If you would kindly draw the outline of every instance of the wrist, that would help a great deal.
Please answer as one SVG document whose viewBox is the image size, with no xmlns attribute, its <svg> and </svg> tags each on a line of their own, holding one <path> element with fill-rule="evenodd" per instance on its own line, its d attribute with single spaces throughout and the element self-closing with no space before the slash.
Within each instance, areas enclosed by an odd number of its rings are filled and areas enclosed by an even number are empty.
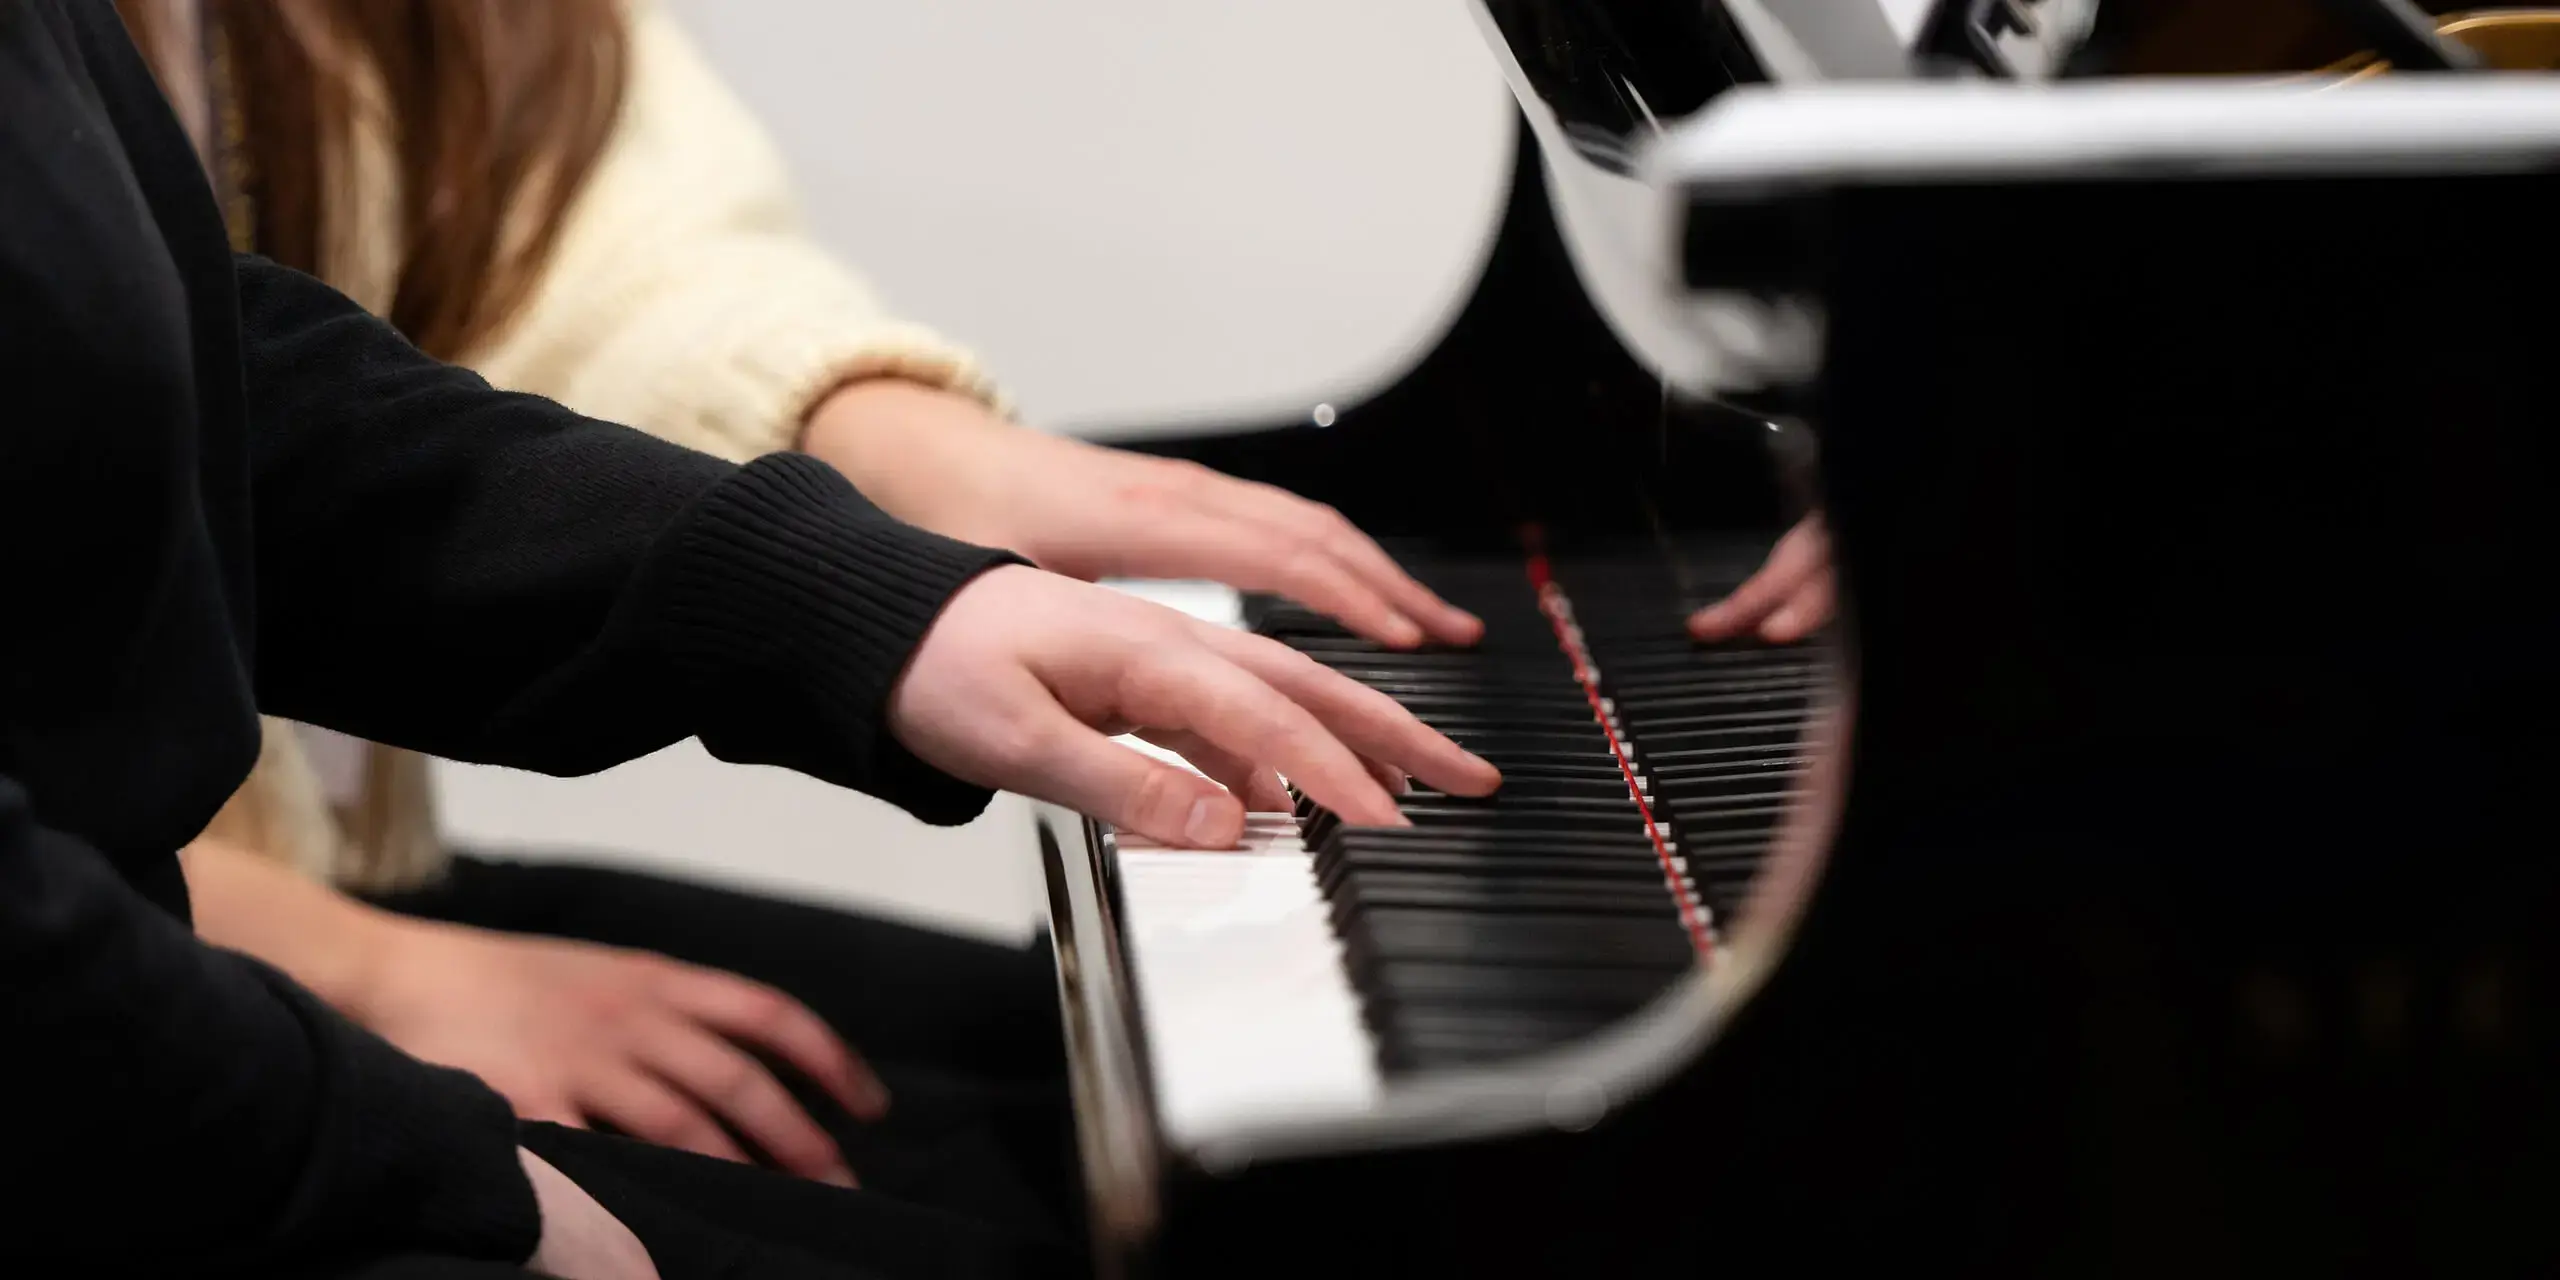
<svg viewBox="0 0 2560 1280">
<path fill-rule="evenodd" d="M 1009 545 L 993 514 L 1004 506 L 991 491 L 980 448 L 1016 428 L 975 397 L 921 383 L 886 377 L 849 382 L 820 401 L 807 417 L 800 440 L 801 450 L 829 464 L 875 505 L 901 521 L 956 538 L 989 545 Z"/>
<path fill-rule="evenodd" d="M 383 974 L 397 967 L 382 955 L 395 945 L 402 923 L 397 917 L 354 899 L 275 860 L 226 842 L 205 838 L 181 853 L 198 933 L 207 943 L 252 955 L 278 969 L 333 1006 L 348 1012 L 371 998 Z"/>
<path fill-rule="evenodd" d="M 440 926 L 406 919 L 352 899 L 341 899 L 343 908 L 330 936 L 332 954 L 320 967 L 323 973 L 314 991 L 358 1024 L 380 1029 L 385 1011 L 398 1003 L 397 988 L 405 974 L 434 973 L 433 960 L 416 955 L 418 945 Z"/>
<path fill-rule="evenodd" d="M 843 384 L 814 402 L 803 422 L 797 448 L 830 461 L 859 484 L 858 474 L 881 470 L 883 446 L 891 442 L 896 410 L 907 394 L 927 390 L 918 385 L 888 378 L 865 378 Z"/>
</svg>

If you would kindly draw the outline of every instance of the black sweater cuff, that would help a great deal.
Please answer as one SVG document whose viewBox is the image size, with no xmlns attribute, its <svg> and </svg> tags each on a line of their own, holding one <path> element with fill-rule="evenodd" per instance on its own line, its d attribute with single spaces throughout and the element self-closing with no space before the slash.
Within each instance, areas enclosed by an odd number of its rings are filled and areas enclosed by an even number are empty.
<svg viewBox="0 0 2560 1280">
<path fill-rule="evenodd" d="M 540 1209 L 517 1154 L 517 1122 L 509 1103 L 472 1074 L 422 1063 L 335 1013 L 283 975 L 254 963 L 252 967 L 297 1010 L 314 1035 L 319 1057 L 328 1067 L 311 1160 L 283 1220 L 300 1253 L 324 1257 L 346 1252 L 408 1252 L 519 1263 L 532 1256 L 541 1235 Z"/>
<path fill-rule="evenodd" d="M 914 651 L 953 594 L 988 568 L 1028 562 L 1013 553 L 963 544 L 899 522 L 868 502 L 832 467 L 807 455 L 774 454 L 753 461 L 701 499 L 673 532 L 656 612 L 660 652 L 699 698 L 703 744 L 719 758 L 780 766 L 880 796 L 928 823 L 957 824 L 981 812 L 992 793 L 948 776 L 916 759 L 887 732 L 887 701 Z"/>
</svg>

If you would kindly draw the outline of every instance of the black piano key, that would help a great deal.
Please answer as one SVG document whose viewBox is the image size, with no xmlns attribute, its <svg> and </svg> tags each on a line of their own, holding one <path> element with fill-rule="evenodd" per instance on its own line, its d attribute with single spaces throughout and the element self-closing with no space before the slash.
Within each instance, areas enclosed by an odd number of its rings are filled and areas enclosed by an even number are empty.
<svg viewBox="0 0 2560 1280">
<path fill-rule="evenodd" d="M 1348 922 L 1370 911 L 1393 910 L 1461 911 L 1487 915 L 1559 915 L 1624 916 L 1640 919 L 1676 918 L 1677 903 L 1661 883 L 1626 884 L 1597 880 L 1511 880 L 1352 870 L 1340 877 L 1333 900 L 1336 920 Z"/>
<path fill-rule="evenodd" d="M 1557 857 L 1523 853 L 1348 849 L 1319 869 L 1319 884 L 1330 891 L 1350 870 L 1427 874 L 1462 879 L 1580 879 L 1641 884 L 1663 889 L 1663 872 L 1658 858 L 1627 856 L 1600 858 Z"/>
<path fill-rule="evenodd" d="M 1381 1001 L 1395 1010 L 1397 1029 L 1412 1036 L 1453 1038 L 1464 1037 L 1480 1039 L 1525 1034 L 1550 1042 L 1569 1040 L 1595 1031 L 1642 1001 L 1630 1003 L 1622 999 L 1606 999 L 1582 1009 L 1560 1008 L 1561 1001 L 1550 1001 L 1546 1007 L 1528 1004 L 1506 1008 L 1498 1005 L 1472 1004 L 1458 1000 L 1435 1002 L 1427 1000 Z M 1654 970 L 1620 970 L 1650 977 L 1656 994 L 1678 978 L 1687 966 L 1672 966 Z"/>
<path fill-rule="evenodd" d="M 1656 752 L 1647 755 L 1648 775 L 1661 780 L 1790 775 L 1802 771 L 1809 759 L 1798 743 L 1786 743 L 1687 753 L 1675 758 L 1669 753 Z"/>
<path fill-rule="evenodd" d="M 1677 811 L 1674 825 L 1698 839 L 1711 839 L 1715 830 L 1758 830 L 1774 825 L 1794 808 L 1796 797 L 1791 794 L 1777 797 L 1740 796 L 1685 801 L 1669 800 L 1661 807 Z"/>
<path fill-rule="evenodd" d="M 1455 1070 L 1518 1058 L 1571 1043 L 1588 1032 L 1577 1024 L 1544 1024 L 1515 1019 L 1507 1026 L 1470 1032 L 1456 1032 L 1423 1028 L 1408 1031 L 1397 1029 L 1382 1033 L 1380 1059 L 1390 1070 L 1405 1071 Z"/>
<path fill-rule="evenodd" d="M 1686 965 L 1695 959 L 1694 943 L 1673 910 L 1656 916 L 1570 913 L 1517 914 L 1476 912 L 1444 908 L 1379 908 L 1364 911 L 1356 929 L 1344 932 L 1345 953 L 1354 965 L 1383 960 L 1437 960 L 1520 965 Z"/>
<path fill-rule="evenodd" d="M 1509 688 L 1451 681 L 1364 678 L 1361 674 L 1345 671 L 1345 675 L 1391 696 L 1410 709 L 1463 709 L 1485 714 L 1502 714 L 1527 718 L 1592 720 L 1588 696 L 1570 683 L 1557 688 Z"/>
<path fill-rule="evenodd" d="M 1411 795 L 1400 806 L 1409 818 L 1420 814 L 1481 815 L 1585 815 L 1604 820 L 1621 820 L 1635 815 L 1634 801 L 1623 786 L 1614 794 L 1582 795 L 1557 793 L 1534 785 L 1515 790 L 1504 787 L 1487 796 Z"/>
<path fill-rule="evenodd" d="M 1694 645 L 1681 629 L 1690 603 L 1718 597 L 1753 570 L 1762 549 L 1711 538 L 1630 551 L 1634 544 L 1576 542 L 1550 558 L 1598 680 L 1597 696 L 1581 684 L 1517 557 L 1444 556 L 1415 543 L 1391 548 L 1425 584 L 1486 620 L 1488 633 L 1477 649 L 1386 650 L 1305 609 L 1257 596 L 1246 603 L 1257 628 L 1344 676 L 1384 693 L 1505 770 L 1505 787 L 1490 798 L 1452 797 L 1418 784 L 1398 800 L 1412 827 L 1358 828 L 1308 802 L 1298 812 L 1354 978 L 1390 1071 L 1491 1061 L 1569 1042 L 1637 1009 L 1695 962 L 1695 945 L 1682 922 L 1682 898 L 1693 894 L 1721 916 L 1746 897 L 1780 815 L 1798 798 L 1799 721 L 1828 684 L 1827 656 L 1816 646 Z M 1670 850 L 1674 884 L 1667 884 L 1660 835 Z M 1653 809 L 1653 833 L 1630 787 Z"/>
<path fill-rule="evenodd" d="M 1630 824 L 1608 829 L 1566 833 L 1524 831 L 1501 828 L 1462 832 L 1431 828 L 1341 827 L 1311 846 L 1320 861 L 1361 849 L 1475 853 L 1489 856 L 1518 855 L 1586 859 L 1632 857 L 1657 860 L 1662 854 L 1638 824 Z"/>
<path fill-rule="evenodd" d="M 1773 722 L 1795 725 L 1800 722 L 1812 699 L 1806 691 L 1789 689 L 1704 693 L 1670 697 L 1651 703 L 1633 699 L 1617 718 L 1632 731 L 1653 728 L 1669 729 L 1689 720 L 1726 721 L 1736 717 L 1752 717 L 1754 723 Z"/>
<path fill-rule="evenodd" d="M 1684 847 L 1676 854 L 1691 870 L 1755 866 L 1764 861 L 1769 851 L 1769 844 L 1763 835 L 1725 835 Z"/>
<path fill-rule="evenodd" d="M 1595 664 L 1609 676 L 1635 676 L 1666 671 L 1692 671 L 1723 667 L 1744 667 L 1767 661 L 1766 655 L 1781 650 L 1736 648 L 1716 649 L 1692 647 L 1685 649 L 1666 646 L 1634 648 L 1594 655 Z"/>
<path fill-rule="evenodd" d="M 1566 796 L 1624 800 L 1629 796 L 1628 785 L 1622 772 L 1613 766 L 1604 770 L 1596 769 L 1580 773 L 1506 773 L 1497 796 L 1529 795 L 1562 797 Z M 1410 793 L 1417 796 L 1444 797 L 1442 793 L 1417 782 Z"/>
<path fill-rule="evenodd" d="M 1727 733 L 1780 732 L 1791 736 L 1799 732 L 1806 707 L 1805 699 L 1795 699 L 1792 706 L 1739 710 L 1706 709 L 1682 715 L 1676 707 L 1663 712 L 1621 713 L 1628 733 L 1642 743 L 1685 741 L 1694 736 Z"/>
<path fill-rule="evenodd" d="M 1497 812 L 1407 803 L 1400 808 L 1413 827 L 1456 835 L 1487 834 L 1502 832 L 1572 835 L 1623 828 L 1641 834 L 1641 816 L 1631 808 L 1614 822 L 1598 822 L 1587 814 L 1536 810 Z M 1328 810 L 1307 821 L 1303 835 L 1308 844 L 1322 844 L 1336 829 L 1347 825 Z"/>
<path fill-rule="evenodd" d="M 1372 918 L 1424 911 L 1463 914 L 1493 923 L 1508 919 L 1618 919 L 1637 929 L 1669 927 L 1685 939 L 1680 923 L 1682 902 L 1702 897 L 1701 884 L 1684 878 L 1677 892 L 1665 885 L 1599 881 L 1575 885 L 1524 885 L 1495 879 L 1459 884 L 1444 878 L 1353 872 L 1345 874 L 1329 891 L 1334 900 L 1332 918 L 1345 943 L 1345 954 L 1379 959 L 1399 956 L 1402 943 L 1392 936 L 1375 937 L 1355 949 L 1354 938 L 1373 930 Z M 1736 896 L 1738 869 L 1718 869 L 1711 878 L 1721 895 Z M 1633 962 L 1601 953 L 1563 961 L 1582 964 L 1620 964 Z M 1538 967 L 1531 962 L 1505 959 L 1485 951 L 1472 957 L 1476 962 Z"/>
<path fill-rule="evenodd" d="M 1665 783 L 1651 793 L 1650 802 L 1656 809 L 1669 808 L 1688 815 L 1702 817 L 1710 814 L 1745 811 L 1765 807 L 1782 810 L 1802 797 L 1804 793 L 1792 777 L 1750 779 L 1748 786 L 1730 786 L 1721 781 Z"/>
<path fill-rule="evenodd" d="M 1540 781 L 1571 782 L 1575 783 L 1604 780 L 1621 788 L 1625 787 L 1625 773 L 1615 756 L 1604 751 L 1594 757 L 1559 760 L 1520 758 L 1504 769 L 1504 786 Z M 1417 790 L 1428 790 L 1427 785 L 1417 783 Z"/>
<path fill-rule="evenodd" d="M 1754 726 L 1716 730 L 1649 731 L 1636 735 L 1636 745 L 1653 767 L 1664 768 L 1730 758 L 1738 751 L 1796 747 L 1800 737 L 1800 726 L 1790 724 Z"/>
<path fill-rule="evenodd" d="M 1574 966 L 1533 968 L 1399 961 L 1374 965 L 1358 975 L 1364 987 L 1402 1029 L 1409 1032 L 1466 1022 L 1489 1027 L 1555 1022 L 1567 1023 L 1574 1034 L 1587 1032 L 1654 999 L 1689 966 L 1685 965 L 1607 968 Z"/>
</svg>

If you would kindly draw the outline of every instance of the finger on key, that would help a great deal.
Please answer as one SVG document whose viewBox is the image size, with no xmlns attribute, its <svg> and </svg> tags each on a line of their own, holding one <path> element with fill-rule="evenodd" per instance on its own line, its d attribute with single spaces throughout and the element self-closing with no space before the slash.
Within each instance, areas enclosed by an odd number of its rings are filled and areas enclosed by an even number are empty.
<svg viewBox="0 0 2560 1280">
<path fill-rule="evenodd" d="M 1031 771 L 1036 780 L 1015 786 L 1023 793 L 1058 804 L 1178 849 L 1233 849 L 1243 834 L 1246 805 L 1226 788 L 1207 777 L 1144 754 L 1092 730 L 1060 709 L 1054 723 L 1040 726 L 1045 743 Z"/>
<path fill-rule="evenodd" d="M 1692 636 L 1705 641 L 1725 640 L 1751 630 L 1789 599 L 1805 581 L 1822 570 L 1828 556 L 1819 525 L 1809 520 L 1800 523 L 1779 540 L 1760 569 L 1725 598 L 1694 613 L 1687 623 Z"/>
<path fill-rule="evenodd" d="M 1367 759 L 1396 768 L 1440 790 L 1470 796 L 1489 794 L 1501 783 L 1498 769 L 1423 723 L 1388 696 L 1329 669 L 1269 638 L 1204 626 L 1200 628 L 1212 646 L 1308 710 L 1334 734 Z"/>
<path fill-rule="evenodd" d="M 1195 734 L 1170 730 L 1149 730 L 1136 735 L 1184 758 L 1200 771 L 1225 786 L 1253 813 L 1288 813 L 1292 805 L 1278 776 L 1271 770 L 1220 748 Z"/>
<path fill-rule="evenodd" d="M 1401 769 L 1364 757 L 1363 762 L 1392 796 L 1403 797 L 1410 792 L 1410 779 Z"/>
<path fill-rule="evenodd" d="M 1254 639 L 1236 631 L 1187 621 L 1189 635 L 1210 643 L 1155 650 L 1142 667 L 1121 679 L 1122 714 L 1145 728 L 1187 731 L 1231 753 L 1279 771 L 1308 794 L 1352 823 L 1363 825 L 1404 825 L 1402 814 L 1356 753 L 1313 713 L 1256 674 L 1222 656 L 1221 646 L 1233 639 Z"/>
<path fill-rule="evenodd" d="M 1832 613 L 1834 588 L 1832 576 L 1827 572 L 1819 572 L 1803 583 L 1792 597 L 1777 609 L 1761 624 L 1760 633 L 1763 639 L 1775 644 L 1793 643 L 1816 632 L 1829 621 Z"/>
<path fill-rule="evenodd" d="M 1238 496 L 1237 509 L 1242 515 L 1336 562 L 1418 627 L 1418 634 L 1404 645 L 1427 639 L 1458 646 L 1471 645 L 1482 637 L 1482 621 L 1446 601 L 1404 571 L 1376 542 L 1336 511 L 1265 483 L 1244 483 Z M 1371 636 L 1383 643 L 1397 644 L 1386 636 Z"/>
</svg>

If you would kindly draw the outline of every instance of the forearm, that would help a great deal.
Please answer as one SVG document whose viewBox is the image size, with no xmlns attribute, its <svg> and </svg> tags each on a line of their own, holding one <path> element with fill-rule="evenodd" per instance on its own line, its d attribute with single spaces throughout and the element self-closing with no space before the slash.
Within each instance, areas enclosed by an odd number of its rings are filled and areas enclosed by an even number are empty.
<svg viewBox="0 0 2560 1280">
<path fill-rule="evenodd" d="M 225 841 L 207 838 L 188 846 L 181 854 L 198 936 L 208 944 L 249 955 L 283 972 L 338 1009 L 353 1015 L 360 1006 L 394 918 L 282 863 Z"/>
<path fill-rule="evenodd" d="M 800 435 L 800 448 L 834 467 L 869 499 L 897 518 L 962 540 L 981 541 L 991 531 L 974 528 L 968 514 L 989 505 L 972 489 L 982 477 L 968 462 L 969 451 L 989 434 L 1022 430 L 999 417 L 979 398 L 902 378 L 867 378 L 841 386 L 815 404 Z"/>
</svg>

